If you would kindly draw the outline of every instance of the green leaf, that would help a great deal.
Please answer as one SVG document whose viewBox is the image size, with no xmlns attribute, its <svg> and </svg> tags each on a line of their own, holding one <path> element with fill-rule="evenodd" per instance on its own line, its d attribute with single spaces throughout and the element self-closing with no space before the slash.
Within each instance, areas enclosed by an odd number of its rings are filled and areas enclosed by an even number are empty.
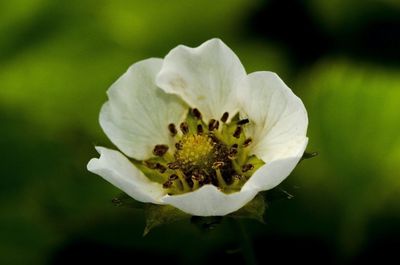
<svg viewBox="0 0 400 265">
<path fill-rule="evenodd" d="M 229 217 L 236 218 L 247 218 L 254 219 L 262 223 L 265 223 L 264 219 L 264 215 L 266 207 L 265 199 L 263 195 L 262 194 L 258 194 L 255 198 L 243 207 L 237 211 L 228 215 Z"/>
<path fill-rule="evenodd" d="M 158 226 L 175 222 L 180 220 L 189 219 L 191 216 L 188 214 L 183 212 L 178 209 L 168 205 L 164 205 L 146 204 L 145 208 L 146 222 L 146 226 L 144 230 L 143 236 L 147 235 L 150 231 L 152 229 Z"/>
</svg>

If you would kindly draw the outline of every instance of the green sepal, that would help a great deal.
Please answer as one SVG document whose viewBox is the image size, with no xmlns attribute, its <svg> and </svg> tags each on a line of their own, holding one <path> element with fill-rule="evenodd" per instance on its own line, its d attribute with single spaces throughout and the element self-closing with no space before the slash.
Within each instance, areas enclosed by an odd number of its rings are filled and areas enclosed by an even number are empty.
<svg viewBox="0 0 400 265">
<path fill-rule="evenodd" d="M 146 225 L 143 234 L 144 237 L 155 227 L 171 223 L 182 220 L 190 220 L 192 224 L 203 230 L 211 230 L 221 223 L 225 216 L 213 216 L 209 217 L 193 216 L 182 211 L 170 205 L 161 205 L 146 203 L 142 203 L 135 200 L 126 194 L 124 193 L 111 200 L 115 206 L 122 207 L 126 207 L 136 209 L 144 209 L 146 218 Z M 267 205 L 267 202 L 270 202 L 283 199 L 291 199 L 293 196 L 283 189 L 279 187 L 265 192 L 260 193 L 252 200 L 240 209 L 226 216 L 225 217 L 242 219 L 247 218 L 256 220 L 262 223 L 265 223 L 264 217 Z"/>
<path fill-rule="evenodd" d="M 228 217 L 235 218 L 245 218 L 254 219 L 262 223 L 265 223 L 264 218 L 264 216 L 266 208 L 266 204 L 265 200 L 264 195 L 259 193 L 254 199 L 238 210 L 228 215 Z"/>
<path fill-rule="evenodd" d="M 128 195 L 124 193 L 121 193 L 121 194 L 111 200 L 111 201 L 115 206 L 120 207 L 125 207 L 135 209 L 144 209 L 145 207 L 145 203 L 140 202 L 134 199 Z"/>
<path fill-rule="evenodd" d="M 213 229 L 222 222 L 223 218 L 223 216 L 210 216 L 206 217 L 200 216 L 192 216 L 191 219 L 191 223 L 198 227 L 199 229 L 204 230 L 211 230 Z"/>
<path fill-rule="evenodd" d="M 144 230 L 143 236 L 145 236 L 154 228 L 161 225 L 167 224 L 186 219 L 190 219 L 191 215 L 187 214 L 180 210 L 169 205 L 146 204 L 145 209 L 146 222 L 146 226 Z"/>
<path fill-rule="evenodd" d="M 304 152 L 299 162 L 299 163 L 304 160 L 313 158 L 317 156 L 318 154 L 318 152 Z"/>
<path fill-rule="evenodd" d="M 267 203 L 275 201 L 285 200 L 288 199 L 292 199 L 294 196 L 286 190 L 278 186 L 276 188 L 263 192 L 264 194 L 265 200 Z"/>
</svg>

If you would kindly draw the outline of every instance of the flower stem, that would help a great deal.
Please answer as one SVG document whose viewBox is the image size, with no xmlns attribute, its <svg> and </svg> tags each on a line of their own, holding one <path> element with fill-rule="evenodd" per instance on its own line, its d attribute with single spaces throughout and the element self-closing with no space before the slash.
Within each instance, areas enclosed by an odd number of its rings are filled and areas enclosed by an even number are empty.
<svg viewBox="0 0 400 265">
<path fill-rule="evenodd" d="M 257 263 L 254 252 L 251 240 L 242 221 L 240 220 L 235 220 L 235 222 L 240 234 L 240 238 L 241 250 L 243 254 L 243 256 L 245 260 L 245 264 L 250 265 L 256 265 Z"/>
</svg>

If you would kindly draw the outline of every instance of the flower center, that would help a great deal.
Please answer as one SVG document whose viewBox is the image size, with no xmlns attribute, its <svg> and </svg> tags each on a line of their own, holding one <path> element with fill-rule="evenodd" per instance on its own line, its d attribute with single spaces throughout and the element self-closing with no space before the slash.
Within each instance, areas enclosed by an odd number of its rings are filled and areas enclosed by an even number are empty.
<svg viewBox="0 0 400 265">
<path fill-rule="evenodd" d="M 238 191 L 257 169 L 265 163 L 253 155 L 249 155 L 249 146 L 252 142 L 252 138 L 246 138 L 243 128 L 250 121 L 247 119 L 240 120 L 238 116 L 234 117 L 230 123 L 227 123 L 229 115 L 226 111 L 219 120 L 211 119 L 207 125 L 203 122 L 201 113 L 197 109 L 189 110 L 186 120 L 179 125 L 180 134 L 174 124 L 169 124 L 168 129 L 172 137 L 176 140 L 174 148 L 164 145 L 156 145 L 153 151 L 154 157 L 148 160 L 144 161 L 141 167 L 145 166 L 148 170 L 142 170 L 148 177 L 163 184 L 163 186 L 170 195 L 179 194 L 195 190 L 204 185 L 209 184 L 216 185 L 222 192 L 229 193 Z"/>
<path fill-rule="evenodd" d="M 192 135 L 184 135 L 179 143 L 180 149 L 175 152 L 175 156 L 176 160 L 180 163 L 182 168 L 186 169 L 195 168 L 208 168 L 214 159 L 215 155 L 214 151 L 214 147 L 212 139 L 207 135 L 190 134 Z"/>
</svg>

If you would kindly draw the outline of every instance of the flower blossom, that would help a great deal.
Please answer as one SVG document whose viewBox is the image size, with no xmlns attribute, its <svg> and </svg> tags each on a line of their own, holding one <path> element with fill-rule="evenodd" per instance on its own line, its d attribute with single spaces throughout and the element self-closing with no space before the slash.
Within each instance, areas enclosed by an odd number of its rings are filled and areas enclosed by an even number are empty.
<svg viewBox="0 0 400 265">
<path fill-rule="evenodd" d="M 139 202 L 170 205 L 192 215 L 201 216 L 222 216 L 238 210 L 249 202 L 261 191 L 272 189 L 283 181 L 297 165 L 305 150 L 308 140 L 306 136 L 308 121 L 306 110 L 302 102 L 274 72 L 262 71 L 247 74 L 238 57 L 220 39 L 212 39 L 195 48 L 179 45 L 168 53 L 164 59 L 152 58 L 134 63 L 107 91 L 108 100 L 100 110 L 100 125 L 110 140 L 120 151 L 96 147 L 101 157 L 91 159 L 87 166 L 88 170 L 99 175 Z"/>
</svg>

